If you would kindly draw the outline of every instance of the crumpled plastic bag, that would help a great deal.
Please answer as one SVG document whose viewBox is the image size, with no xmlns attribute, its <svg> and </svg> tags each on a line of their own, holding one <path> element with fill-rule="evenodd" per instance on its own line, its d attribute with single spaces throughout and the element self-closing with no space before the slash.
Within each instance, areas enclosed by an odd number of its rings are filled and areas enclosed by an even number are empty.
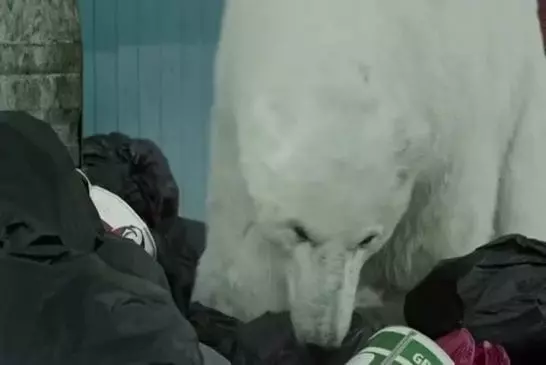
<svg viewBox="0 0 546 365">
<path fill-rule="evenodd" d="M 84 139 L 82 143 L 82 168 L 92 183 L 100 186 L 116 194 L 129 204 L 142 219 L 153 229 L 160 221 L 177 216 L 179 207 L 179 190 L 167 159 L 157 145 L 152 140 L 131 138 L 121 133 L 111 133 L 94 135 Z"/>
<path fill-rule="evenodd" d="M 164 270 L 170 285 L 172 294 L 178 307 L 183 314 L 187 313 L 195 279 L 197 264 L 205 248 L 206 230 L 204 223 L 178 217 L 179 201 L 179 189 L 170 168 L 168 160 L 157 145 L 149 140 L 132 138 L 120 133 L 95 135 L 85 138 L 82 144 L 82 169 L 92 183 L 110 191 L 122 198 L 142 219 L 150 229 L 157 246 L 157 260 Z"/>
<path fill-rule="evenodd" d="M 466 256 L 442 262 L 416 287 L 406 297 L 404 312 L 408 326 L 412 327 L 433 339 L 437 339 L 457 329 L 467 328 L 478 343 L 485 341 L 503 346 L 507 352 L 513 365 L 527 365 L 546 358 L 546 243 L 519 235 L 509 235 L 500 238 L 480 248 Z"/>
<path fill-rule="evenodd" d="M 245 323 L 197 303 L 191 303 L 188 319 L 195 329 L 201 342 L 212 348 L 236 365 L 343 365 L 364 347 L 368 339 L 373 333 L 371 329 L 367 328 L 359 315 L 355 313 L 353 317 L 352 325 L 341 347 L 337 349 L 328 350 L 300 344 L 296 339 L 288 313 L 267 313 L 249 323 Z"/>
<path fill-rule="evenodd" d="M 268 313 L 240 328 L 237 337 L 238 348 L 231 363 L 235 365 L 312 365 L 307 349 L 296 340 L 288 313 L 282 313 L 276 314 Z"/>
<path fill-rule="evenodd" d="M 246 324 L 238 320 L 213 309 L 208 308 L 198 303 L 191 303 L 188 319 L 195 329 L 201 342 L 217 351 L 234 365 L 311 365 L 306 347 L 299 344 L 294 335 L 288 313 L 281 313 L 277 314 L 267 313 Z"/>
<path fill-rule="evenodd" d="M 224 314 L 216 310 L 204 306 L 199 303 L 192 303 L 187 314 L 187 318 L 194 328 L 199 338 L 200 342 L 210 347 L 232 362 L 237 350 L 237 332 L 243 323 L 237 319 Z"/>
</svg>

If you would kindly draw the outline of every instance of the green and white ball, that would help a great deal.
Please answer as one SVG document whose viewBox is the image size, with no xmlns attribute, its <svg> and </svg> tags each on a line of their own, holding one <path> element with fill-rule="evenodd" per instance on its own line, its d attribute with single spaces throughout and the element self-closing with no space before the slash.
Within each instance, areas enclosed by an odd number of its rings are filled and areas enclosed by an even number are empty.
<svg viewBox="0 0 546 365">
<path fill-rule="evenodd" d="M 401 327 L 388 327 L 374 334 L 369 340 L 365 348 L 364 348 L 345 365 L 387 365 L 391 364 L 396 365 L 454 365 L 454 363 L 444 351 L 432 340 L 420 333 L 410 328 Z"/>
</svg>

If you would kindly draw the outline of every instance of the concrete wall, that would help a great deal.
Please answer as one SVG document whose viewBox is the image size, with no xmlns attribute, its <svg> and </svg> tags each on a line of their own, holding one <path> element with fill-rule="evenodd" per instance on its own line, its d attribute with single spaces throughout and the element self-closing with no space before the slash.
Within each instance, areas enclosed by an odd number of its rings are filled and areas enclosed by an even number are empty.
<svg viewBox="0 0 546 365">
<path fill-rule="evenodd" d="M 82 99 L 81 62 L 82 54 L 80 30 L 75 1 L 67 0 L 0 0 L 0 110 L 19 110 L 26 111 L 52 124 L 70 150 L 75 160 L 79 159 L 79 141 Z"/>
</svg>

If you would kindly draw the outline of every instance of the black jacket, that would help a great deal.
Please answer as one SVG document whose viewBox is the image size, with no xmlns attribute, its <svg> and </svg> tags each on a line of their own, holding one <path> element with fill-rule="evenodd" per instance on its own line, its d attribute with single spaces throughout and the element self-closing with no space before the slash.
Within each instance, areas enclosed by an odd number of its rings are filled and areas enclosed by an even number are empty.
<svg viewBox="0 0 546 365">
<path fill-rule="evenodd" d="M 25 114 L 13 112 L 0 112 L 0 294 L 0 363 L 21 365 L 94 364 L 202 364 L 195 332 L 176 307 L 169 291 L 166 278 L 160 266 L 139 247 L 130 242 L 104 233 L 97 213 L 66 149 L 48 125 Z"/>
</svg>

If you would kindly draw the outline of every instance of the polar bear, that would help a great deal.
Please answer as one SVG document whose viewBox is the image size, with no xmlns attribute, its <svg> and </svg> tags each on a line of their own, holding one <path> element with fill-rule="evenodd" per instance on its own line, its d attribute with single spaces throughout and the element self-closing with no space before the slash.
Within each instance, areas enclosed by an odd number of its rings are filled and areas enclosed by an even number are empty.
<svg viewBox="0 0 546 365">
<path fill-rule="evenodd" d="M 226 6 L 216 61 L 212 135 L 212 155 L 209 188 L 208 245 L 199 266 L 194 299 L 247 321 L 268 311 L 289 311 L 299 340 L 324 346 L 338 346 L 348 329 L 354 307 L 387 306 L 389 300 L 400 303 L 404 293 L 413 287 L 439 260 L 466 254 L 495 236 L 515 232 L 546 240 L 546 89 L 546 66 L 534 0 L 229 0 Z"/>
</svg>

